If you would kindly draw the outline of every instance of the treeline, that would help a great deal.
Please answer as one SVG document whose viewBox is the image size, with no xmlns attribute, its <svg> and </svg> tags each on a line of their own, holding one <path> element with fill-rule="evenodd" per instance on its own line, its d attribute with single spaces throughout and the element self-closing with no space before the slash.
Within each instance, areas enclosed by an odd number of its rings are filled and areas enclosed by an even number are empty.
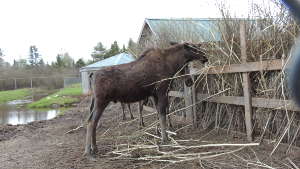
<svg viewBox="0 0 300 169">
<path fill-rule="evenodd" d="M 46 63 L 43 58 L 38 49 L 35 45 L 29 47 L 28 58 L 15 60 L 11 64 L 7 62 L 3 59 L 5 55 L 5 51 L 0 49 L 0 90 L 14 89 L 15 83 L 15 79 L 17 79 L 17 83 L 18 88 L 27 87 L 31 86 L 31 79 L 33 79 L 33 86 L 45 87 L 50 88 L 58 88 L 62 87 L 64 77 L 80 77 L 79 72 L 80 68 L 93 63 L 100 60 L 110 57 L 122 52 L 127 52 L 132 49 L 137 45 L 130 39 L 128 43 L 127 48 L 123 45 L 121 49 L 116 40 L 111 44 L 110 48 L 105 48 L 101 42 L 97 43 L 91 55 L 91 60 L 85 60 L 82 58 L 75 60 L 73 58 L 68 52 L 62 53 L 57 54 L 54 61 L 50 63 Z"/>
<path fill-rule="evenodd" d="M 78 69 L 86 65 L 93 63 L 97 61 L 102 60 L 123 52 L 133 52 L 137 45 L 131 38 L 128 42 L 127 49 L 124 44 L 121 49 L 116 40 L 111 44 L 110 48 L 106 48 L 101 42 L 97 43 L 93 50 L 91 54 L 91 60 L 86 61 L 82 58 L 75 61 L 69 54 L 68 52 L 62 53 L 57 54 L 55 61 L 51 62 L 50 64 L 45 62 L 38 50 L 38 48 L 34 45 L 29 47 L 29 57 L 25 59 L 14 60 L 12 64 L 10 64 L 3 59 L 4 55 L 3 51 L 0 47 L 0 69 L 6 69 L 10 68 L 19 69 L 49 69 L 53 68 L 60 71 L 67 69 Z"/>
<path fill-rule="evenodd" d="M 109 49 L 106 49 L 101 42 L 97 43 L 97 44 L 94 48 L 94 50 L 91 55 L 93 59 L 93 61 L 97 61 L 105 59 L 115 55 L 123 52 L 127 52 L 131 53 L 136 49 L 137 45 L 132 39 L 129 39 L 127 47 L 127 49 L 124 44 L 122 48 L 119 47 L 119 46 L 117 42 L 118 41 L 114 41 Z"/>
</svg>

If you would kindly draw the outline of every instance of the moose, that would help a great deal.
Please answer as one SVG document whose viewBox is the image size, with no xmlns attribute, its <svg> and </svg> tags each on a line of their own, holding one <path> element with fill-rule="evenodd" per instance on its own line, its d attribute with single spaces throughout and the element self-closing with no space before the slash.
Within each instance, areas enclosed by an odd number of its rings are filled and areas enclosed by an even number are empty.
<svg viewBox="0 0 300 169">
<path fill-rule="evenodd" d="M 166 116 L 168 104 L 168 94 L 171 78 L 189 62 L 194 60 L 198 60 L 204 63 L 208 61 L 203 50 L 200 48 L 201 44 L 196 44 L 185 42 L 178 44 L 171 44 L 171 46 L 165 49 L 155 48 L 151 48 L 143 52 L 137 60 L 129 63 L 104 68 L 95 72 L 93 83 L 93 98 L 90 110 L 91 112 L 88 120 L 84 155 L 91 157 L 97 152 L 96 137 L 96 130 L 98 122 L 106 106 L 111 102 L 131 103 L 140 101 L 152 96 L 154 100 L 156 108 L 159 114 L 159 123 L 161 128 L 162 142 L 164 143 L 168 140 L 166 130 Z"/>
</svg>

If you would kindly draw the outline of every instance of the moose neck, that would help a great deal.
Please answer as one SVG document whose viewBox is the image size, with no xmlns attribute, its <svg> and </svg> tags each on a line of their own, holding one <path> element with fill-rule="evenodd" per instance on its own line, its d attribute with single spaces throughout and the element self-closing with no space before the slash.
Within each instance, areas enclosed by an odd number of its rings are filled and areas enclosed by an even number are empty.
<svg viewBox="0 0 300 169">
<path fill-rule="evenodd" d="M 168 60 L 167 63 L 171 63 L 169 65 L 169 67 L 171 70 L 170 74 L 171 73 L 173 75 L 179 71 L 188 61 L 184 56 L 183 51 L 179 50 L 176 52 L 168 54 L 166 59 Z"/>
</svg>

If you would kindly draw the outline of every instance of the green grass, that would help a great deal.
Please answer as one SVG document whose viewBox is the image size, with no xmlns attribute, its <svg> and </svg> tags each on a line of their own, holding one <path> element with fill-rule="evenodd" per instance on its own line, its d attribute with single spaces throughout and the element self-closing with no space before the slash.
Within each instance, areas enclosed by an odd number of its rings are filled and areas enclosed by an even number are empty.
<svg viewBox="0 0 300 169">
<path fill-rule="evenodd" d="M 60 90 L 59 91 L 41 99 L 37 101 L 33 102 L 29 104 L 28 105 L 29 108 L 50 108 L 54 105 L 59 105 L 59 107 L 66 107 L 74 103 L 79 102 L 80 99 L 75 96 L 80 96 L 82 93 L 82 89 L 79 83 L 75 85 L 73 85 Z"/>
<path fill-rule="evenodd" d="M 31 89 L 26 88 L 24 89 L 11 90 L 5 91 L 0 91 L 0 104 L 1 104 L 11 101 L 16 100 L 20 100 L 24 99 L 31 94 Z"/>
</svg>

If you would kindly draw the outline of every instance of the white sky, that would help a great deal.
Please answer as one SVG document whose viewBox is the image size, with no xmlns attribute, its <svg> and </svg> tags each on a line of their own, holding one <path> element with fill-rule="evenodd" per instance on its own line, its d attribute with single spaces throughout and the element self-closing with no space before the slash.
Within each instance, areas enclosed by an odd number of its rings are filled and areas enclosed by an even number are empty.
<svg viewBox="0 0 300 169">
<path fill-rule="evenodd" d="M 27 58 L 29 53 L 29 45 L 36 45 L 44 60 L 49 63 L 54 60 L 57 54 L 63 52 L 68 52 L 76 60 L 83 57 L 86 60 L 91 59 L 90 55 L 95 45 L 100 41 L 108 48 L 113 41 L 117 40 L 120 46 L 126 44 L 130 37 L 136 42 L 145 18 L 209 18 L 218 17 L 218 11 L 214 4 L 215 0 L 0 0 L 0 46 L 6 56 L 3 58 L 11 63 L 14 59 Z M 245 16 L 248 8 L 248 0 L 228 0 L 231 7 L 241 16 Z"/>
</svg>

